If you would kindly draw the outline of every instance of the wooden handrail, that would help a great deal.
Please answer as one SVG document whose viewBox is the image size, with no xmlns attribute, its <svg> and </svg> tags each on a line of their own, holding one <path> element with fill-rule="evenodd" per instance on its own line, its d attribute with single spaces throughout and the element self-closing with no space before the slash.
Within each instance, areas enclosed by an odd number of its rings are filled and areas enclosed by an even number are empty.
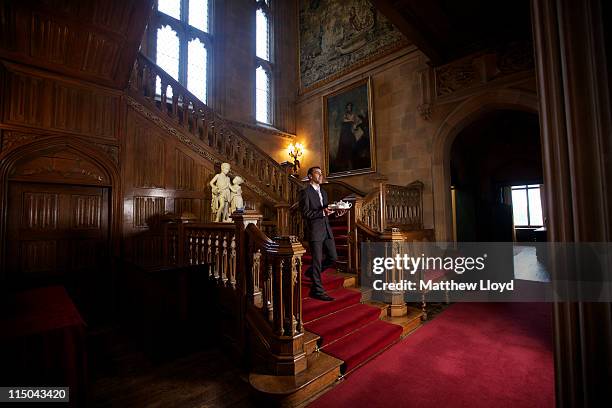
<svg viewBox="0 0 612 408">
<path fill-rule="evenodd" d="M 235 223 L 197 223 L 188 218 L 179 217 L 166 219 L 163 226 L 164 244 L 164 254 L 168 266 L 180 267 L 202 265 L 208 279 L 227 295 L 237 311 L 237 327 L 234 331 L 242 334 L 237 342 L 244 351 L 247 337 L 252 341 L 260 341 L 256 347 L 267 349 L 267 368 L 273 373 L 279 375 L 294 375 L 306 369 L 306 357 L 303 348 L 303 329 L 301 286 L 301 258 L 305 251 L 298 239 L 292 236 L 268 237 L 260 228 L 262 214 L 249 210 L 232 214 Z M 254 336 L 243 335 L 248 331 Z"/>
<path fill-rule="evenodd" d="M 288 169 L 278 163 L 243 135 L 238 130 L 199 99 L 147 57 L 139 53 L 133 69 L 128 90 L 130 94 L 166 120 L 170 120 L 172 124 L 206 148 L 208 154 L 217 162 L 229 162 L 236 173 L 244 177 L 246 186 L 264 200 L 270 203 L 289 202 L 291 193 L 288 178 Z M 156 95 L 156 83 L 160 84 L 160 95 Z"/>
</svg>

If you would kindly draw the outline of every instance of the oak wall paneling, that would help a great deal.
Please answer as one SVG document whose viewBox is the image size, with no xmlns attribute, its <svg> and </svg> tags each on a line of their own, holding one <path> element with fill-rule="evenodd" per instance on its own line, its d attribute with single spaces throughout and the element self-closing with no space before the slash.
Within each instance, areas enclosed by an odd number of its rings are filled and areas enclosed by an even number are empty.
<svg viewBox="0 0 612 408">
<path fill-rule="evenodd" d="M 123 139 L 124 169 L 124 232 L 126 257 L 131 261 L 151 267 L 162 265 L 161 251 L 163 242 L 161 238 L 160 219 L 167 213 L 181 214 L 185 212 L 193 214 L 198 221 L 210 221 L 210 188 L 208 184 L 215 173 L 214 164 L 187 148 L 174 136 L 143 116 L 138 112 L 128 107 L 125 116 L 125 135 Z"/>
<path fill-rule="evenodd" d="M 68 77 L 78 78 L 94 83 L 119 89 L 124 89 L 127 83 L 132 64 L 135 58 L 143 32 L 154 4 L 154 0 L 117 0 L 97 1 L 63 0 L 61 1 L 13 1 L 3 2 L 0 6 L 0 19 L 3 23 L 0 27 L 0 58 L 5 58 L 59 73 Z"/>
<path fill-rule="evenodd" d="M 105 141 L 116 141 L 119 130 L 119 117 L 121 101 L 121 92 L 69 79 L 11 63 L 4 62 L 4 81 L 6 85 L 3 90 L 4 103 L 2 125 L 9 126 L 35 128 L 47 132 L 52 131 L 90 137 Z"/>
</svg>

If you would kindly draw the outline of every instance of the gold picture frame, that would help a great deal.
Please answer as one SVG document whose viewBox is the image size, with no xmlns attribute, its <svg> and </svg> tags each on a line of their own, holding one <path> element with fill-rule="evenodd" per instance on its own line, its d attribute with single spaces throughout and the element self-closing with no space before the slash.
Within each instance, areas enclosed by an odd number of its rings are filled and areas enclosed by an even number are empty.
<svg viewBox="0 0 612 408">
<path fill-rule="evenodd" d="M 333 178 L 376 172 L 376 153 L 374 123 L 374 112 L 372 100 L 372 82 L 371 77 L 367 77 L 346 86 L 327 95 L 322 95 L 325 167 L 326 177 Z"/>
</svg>

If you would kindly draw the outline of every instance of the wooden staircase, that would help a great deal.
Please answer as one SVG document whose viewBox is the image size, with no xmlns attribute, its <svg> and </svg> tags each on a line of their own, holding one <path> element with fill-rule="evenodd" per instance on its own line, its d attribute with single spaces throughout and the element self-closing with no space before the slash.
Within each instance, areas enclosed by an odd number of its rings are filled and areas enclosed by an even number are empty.
<svg viewBox="0 0 612 408">
<path fill-rule="evenodd" d="M 384 351 L 421 324 L 421 311 L 412 308 L 408 315 L 400 317 L 390 317 L 387 303 L 371 301 L 368 294 L 358 288 L 356 276 L 338 271 L 348 264 L 348 229 L 346 218 L 330 219 L 338 253 L 338 265 L 325 270 L 322 275 L 323 286 L 334 301 L 326 302 L 308 297 L 311 281 L 304 273 L 310 266 L 312 257 L 308 252 L 302 256 L 302 290 L 303 318 L 305 331 L 304 349 L 307 356 L 307 369 L 295 376 L 286 376 L 282 377 L 252 372 L 249 379 L 252 386 L 258 393 L 262 402 L 285 406 L 298 406 L 314 399 L 334 385 L 336 381 L 347 375 Z"/>
<path fill-rule="evenodd" d="M 422 229 L 422 186 L 393 186 L 382 183 L 368 195 L 340 182 L 327 184 L 330 200 L 349 199 L 355 204 L 347 216 L 331 220 L 339 259 L 334 267 L 323 273 L 323 284 L 335 301 L 324 302 L 308 297 L 310 280 L 302 275 L 312 260 L 296 237 L 302 237 L 301 217 L 294 204 L 302 184 L 277 163 L 147 58 L 139 54 L 128 88 L 128 105 L 163 129 L 209 163 L 230 162 L 234 175 L 247 176 L 245 190 L 276 213 L 265 222 L 261 213 L 253 211 L 232 214 L 235 224 L 198 222 L 180 214 L 166 219 L 162 234 L 164 267 L 203 266 L 218 298 L 218 306 L 228 317 L 222 325 L 220 334 L 228 348 L 250 371 L 249 380 L 260 400 L 277 405 L 296 406 L 305 403 L 331 387 L 338 379 L 363 365 L 420 325 L 422 312 L 407 308 L 400 296 L 390 304 L 372 300 L 372 292 L 359 288 L 359 243 L 365 241 L 389 241 L 410 239 L 399 228 Z M 155 95 L 155 82 L 161 82 L 161 95 Z"/>
</svg>

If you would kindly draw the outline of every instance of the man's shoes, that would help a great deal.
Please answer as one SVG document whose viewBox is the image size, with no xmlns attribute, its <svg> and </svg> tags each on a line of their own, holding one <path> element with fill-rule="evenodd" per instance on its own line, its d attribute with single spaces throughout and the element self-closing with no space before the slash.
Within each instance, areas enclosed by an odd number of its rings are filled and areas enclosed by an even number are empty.
<svg viewBox="0 0 612 408">
<path fill-rule="evenodd" d="M 310 297 L 318 300 L 327 301 L 332 301 L 336 299 L 334 298 L 329 296 L 328 294 L 324 293 L 322 294 L 311 294 Z"/>
</svg>

